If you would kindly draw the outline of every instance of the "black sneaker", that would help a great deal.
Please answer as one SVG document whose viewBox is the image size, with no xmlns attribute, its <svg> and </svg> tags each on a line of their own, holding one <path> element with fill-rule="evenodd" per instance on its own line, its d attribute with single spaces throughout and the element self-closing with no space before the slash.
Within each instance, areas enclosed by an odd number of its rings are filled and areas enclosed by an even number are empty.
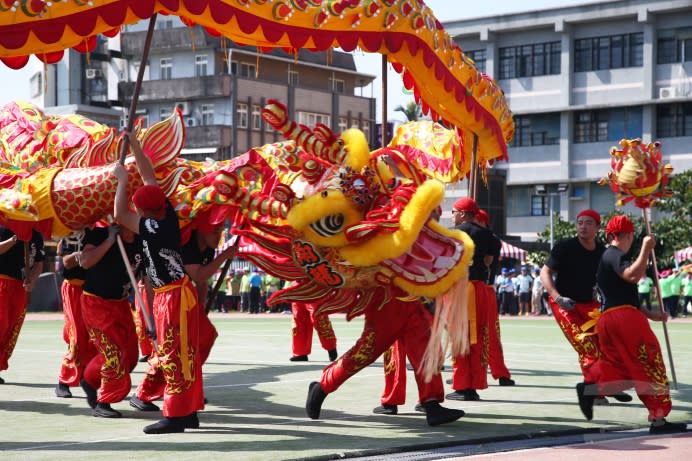
<svg viewBox="0 0 692 461">
<path fill-rule="evenodd" d="M 450 400 L 476 401 L 480 401 L 480 397 L 476 391 L 476 390 L 468 388 L 470 389 L 458 390 L 453 392 L 446 395 L 445 397 Z"/>
<path fill-rule="evenodd" d="M 289 360 L 293 362 L 297 362 L 308 361 L 308 356 L 306 355 L 301 355 L 297 356 L 292 356 Z"/>
<path fill-rule="evenodd" d="M 186 417 L 179 417 L 175 418 L 165 418 L 151 425 L 146 426 L 143 430 L 144 433 L 149 434 L 156 434 L 179 433 L 184 432 L 186 425 Z"/>
<path fill-rule="evenodd" d="M 585 393 L 586 383 L 578 383 L 576 386 L 576 390 L 578 399 L 578 403 L 581 410 L 587 420 L 592 420 L 593 416 L 593 409 L 595 397 L 592 395 L 586 395 Z"/>
<path fill-rule="evenodd" d="M 624 403 L 633 401 L 632 400 L 632 396 L 624 392 L 621 392 L 608 396 L 613 398 L 619 402 L 623 402 Z"/>
<path fill-rule="evenodd" d="M 145 355 L 141 357 L 140 357 L 138 361 L 138 362 L 143 363 L 148 361 L 149 357 L 149 355 Z"/>
<path fill-rule="evenodd" d="M 312 382 L 309 386 L 309 390 L 306 403 L 306 412 L 308 416 L 312 419 L 318 419 L 321 411 L 321 406 L 327 395 L 323 390 L 319 382 Z"/>
<path fill-rule="evenodd" d="M 97 390 L 89 385 L 83 378 L 80 381 L 80 385 L 85 392 L 88 405 L 93 409 L 97 406 Z"/>
<path fill-rule="evenodd" d="M 418 403 L 417 403 L 414 408 L 414 411 L 424 413 L 426 413 L 426 409 L 425 408 L 422 404 Z"/>
<path fill-rule="evenodd" d="M 55 395 L 60 398 L 71 398 L 72 396 L 71 392 L 68 385 L 64 384 L 65 383 L 58 382 L 58 383 L 55 389 Z"/>
<path fill-rule="evenodd" d="M 425 410 L 427 423 L 431 426 L 435 426 L 455 421 L 464 416 L 465 412 L 463 410 L 451 409 L 443 407 L 435 400 L 422 403 Z"/>
<path fill-rule="evenodd" d="M 131 407 L 135 408 L 141 411 L 159 411 L 160 409 L 158 406 L 150 402 L 147 402 L 140 399 L 134 394 L 130 399 L 129 403 Z"/>
<path fill-rule="evenodd" d="M 183 417 L 185 428 L 196 429 L 200 426 L 197 412 L 195 412 L 187 416 Z"/>
<path fill-rule="evenodd" d="M 673 423 L 669 422 L 664 419 L 663 424 L 657 425 L 651 424 L 649 431 L 650 435 L 667 434 L 685 432 L 687 431 L 687 427 L 686 423 Z"/>
<path fill-rule="evenodd" d="M 93 416 L 97 417 L 110 418 L 119 418 L 123 415 L 120 412 L 111 408 L 110 404 L 98 402 L 96 406 L 93 411 Z"/>
<path fill-rule="evenodd" d="M 384 404 L 373 409 L 373 413 L 378 414 L 392 415 L 396 415 L 398 413 L 398 409 L 397 405 Z"/>
<path fill-rule="evenodd" d="M 329 360 L 332 362 L 336 360 L 338 357 L 338 353 L 336 348 L 335 348 L 328 351 Z"/>
<path fill-rule="evenodd" d="M 0 379 L 0 385 L 3 384 L 5 384 L 5 382 L 3 378 L 1 376 Z"/>
<path fill-rule="evenodd" d="M 500 377 L 498 381 L 500 387 L 501 386 L 513 386 L 515 385 L 515 381 L 513 379 L 506 377 Z"/>
</svg>

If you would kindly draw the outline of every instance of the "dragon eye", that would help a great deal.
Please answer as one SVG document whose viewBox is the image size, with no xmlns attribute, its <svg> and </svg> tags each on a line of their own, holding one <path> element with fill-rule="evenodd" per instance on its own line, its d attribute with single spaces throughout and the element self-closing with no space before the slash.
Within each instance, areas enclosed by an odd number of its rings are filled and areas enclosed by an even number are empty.
<svg viewBox="0 0 692 461">
<path fill-rule="evenodd" d="M 310 224 L 310 228 L 316 233 L 322 237 L 330 237 L 340 233 L 343 229 L 345 220 L 343 214 L 337 214 L 335 215 L 330 215 L 323 217 L 316 221 Z"/>
</svg>

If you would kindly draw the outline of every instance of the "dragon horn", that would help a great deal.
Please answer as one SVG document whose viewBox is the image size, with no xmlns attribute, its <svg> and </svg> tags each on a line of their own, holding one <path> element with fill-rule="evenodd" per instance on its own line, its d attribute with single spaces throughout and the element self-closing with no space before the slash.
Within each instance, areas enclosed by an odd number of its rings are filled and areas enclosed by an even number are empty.
<svg viewBox="0 0 692 461">
<path fill-rule="evenodd" d="M 221 204 L 232 204 L 250 212 L 256 212 L 276 218 L 286 218 L 289 210 L 288 204 L 284 201 L 280 201 L 256 191 L 250 191 L 246 188 L 241 188 L 239 183 L 238 178 L 235 174 L 221 173 L 216 176 L 212 182 L 212 186 L 217 193 Z"/>
</svg>

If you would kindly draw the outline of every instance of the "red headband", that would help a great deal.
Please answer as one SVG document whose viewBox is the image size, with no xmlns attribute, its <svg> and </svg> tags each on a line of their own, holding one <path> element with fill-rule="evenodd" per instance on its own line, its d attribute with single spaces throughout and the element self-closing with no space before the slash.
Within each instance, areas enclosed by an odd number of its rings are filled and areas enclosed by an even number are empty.
<svg viewBox="0 0 692 461">
<path fill-rule="evenodd" d="M 579 217 L 586 216 L 592 218 L 599 227 L 601 223 L 601 217 L 599 213 L 592 209 L 587 209 L 582 211 L 577 215 L 577 219 L 581 218 Z"/>
<path fill-rule="evenodd" d="M 630 233 L 634 232 L 634 227 L 632 222 L 627 216 L 623 215 L 617 215 L 610 219 L 606 226 L 606 235 L 611 234 Z"/>
<path fill-rule="evenodd" d="M 144 185 L 137 189 L 132 198 L 134 204 L 140 209 L 144 211 L 157 212 L 157 213 L 162 211 L 166 202 L 166 196 L 158 185 Z"/>
<path fill-rule="evenodd" d="M 475 214 L 479 211 L 478 205 L 477 205 L 476 201 L 471 198 L 463 197 L 456 201 L 453 206 L 454 209 L 461 212 L 467 212 Z"/>
<path fill-rule="evenodd" d="M 479 219 L 477 220 L 486 226 L 490 225 L 489 224 L 489 217 L 488 213 L 484 210 L 480 208 L 476 214 L 476 218 Z"/>
</svg>

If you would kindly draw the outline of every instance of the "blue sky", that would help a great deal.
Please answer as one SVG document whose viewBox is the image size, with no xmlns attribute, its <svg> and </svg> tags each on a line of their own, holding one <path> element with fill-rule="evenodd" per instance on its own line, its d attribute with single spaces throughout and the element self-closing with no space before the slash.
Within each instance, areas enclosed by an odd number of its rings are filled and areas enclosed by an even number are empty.
<svg viewBox="0 0 692 461">
<path fill-rule="evenodd" d="M 432 9 L 438 19 L 442 22 L 446 21 L 513 12 L 572 5 L 584 3 L 595 3 L 594 0 L 484 0 L 428 0 L 424 2 Z M 28 80 L 34 67 L 29 63 L 23 70 L 11 70 L 0 63 L 0 106 L 14 99 L 29 99 L 29 85 Z M 378 98 L 378 122 L 381 118 L 379 96 L 381 92 L 381 59 L 380 55 L 356 53 L 356 62 L 358 70 L 365 73 L 378 76 L 372 87 L 364 90 L 363 95 L 368 96 L 372 95 Z M 393 70 L 388 73 L 388 119 L 403 119 L 403 115 L 393 111 L 393 108 L 404 104 L 412 99 L 401 91 L 402 87 L 400 77 Z"/>
</svg>

